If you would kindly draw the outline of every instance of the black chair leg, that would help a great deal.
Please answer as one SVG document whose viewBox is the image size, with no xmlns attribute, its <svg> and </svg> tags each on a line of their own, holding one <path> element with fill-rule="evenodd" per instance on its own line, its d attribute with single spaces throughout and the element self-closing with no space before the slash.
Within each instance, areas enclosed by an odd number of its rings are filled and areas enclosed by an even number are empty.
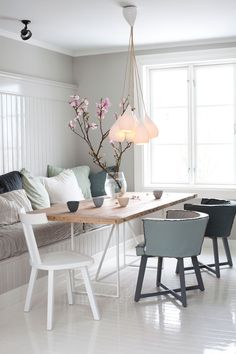
<svg viewBox="0 0 236 354">
<path fill-rule="evenodd" d="M 178 274 L 179 274 L 179 269 L 178 262 L 178 258 L 177 261 L 175 273 Z"/>
<path fill-rule="evenodd" d="M 200 269 L 198 261 L 197 256 L 192 256 L 191 258 L 192 262 L 196 277 L 198 285 L 200 290 L 203 291 L 205 290 L 202 278 Z"/>
<path fill-rule="evenodd" d="M 134 300 L 137 302 L 140 300 L 140 297 L 142 289 L 143 281 L 145 273 L 147 261 L 148 256 L 142 256 L 141 259 L 139 270 L 139 272 L 137 282 L 135 294 Z"/>
<path fill-rule="evenodd" d="M 183 307 L 187 307 L 186 290 L 185 280 L 184 269 L 184 265 L 183 258 L 178 258 L 178 267 L 180 279 L 181 295 L 181 300 Z"/>
<path fill-rule="evenodd" d="M 228 239 L 225 237 L 222 238 L 222 239 L 226 255 L 227 260 L 230 267 L 234 266 L 233 265 L 233 264 L 231 256 L 230 247 L 229 249 Z"/>
<path fill-rule="evenodd" d="M 213 245 L 214 259 L 215 265 L 215 269 L 216 277 L 219 278 L 220 278 L 220 269 L 219 260 L 218 243 L 217 238 L 212 238 Z"/>
<path fill-rule="evenodd" d="M 158 257 L 158 262 L 157 271 L 156 286 L 158 287 L 160 285 L 161 279 L 162 269 L 163 261 L 163 257 Z"/>
</svg>

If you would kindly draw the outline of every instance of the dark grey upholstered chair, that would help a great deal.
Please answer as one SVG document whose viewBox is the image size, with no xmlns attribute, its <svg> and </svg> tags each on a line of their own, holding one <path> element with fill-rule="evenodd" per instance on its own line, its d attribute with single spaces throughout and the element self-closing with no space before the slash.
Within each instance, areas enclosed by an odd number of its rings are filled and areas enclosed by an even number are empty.
<svg viewBox="0 0 236 354">
<path fill-rule="evenodd" d="M 233 265 L 230 250 L 228 242 L 228 238 L 230 235 L 235 216 L 236 210 L 236 202 L 231 202 L 229 203 L 220 205 L 220 204 L 211 205 L 209 204 L 202 204 L 198 205 L 190 204 L 185 204 L 183 209 L 187 210 L 196 211 L 206 213 L 209 215 L 209 221 L 205 233 L 205 237 L 209 237 L 212 241 L 213 245 L 214 263 L 208 264 L 199 264 L 200 268 L 205 268 L 209 271 L 215 274 L 217 278 L 220 278 L 220 266 L 230 265 L 228 266 L 232 267 Z M 223 262 L 219 262 L 218 239 L 221 238 L 224 246 L 227 261 Z M 185 270 L 194 269 L 191 267 L 186 267 Z M 177 267 L 177 273 L 178 271 L 178 265 Z"/>
<path fill-rule="evenodd" d="M 141 258 L 136 288 L 135 297 L 136 302 L 145 297 L 167 294 L 171 294 L 180 301 L 185 308 L 187 305 L 186 290 L 199 289 L 203 291 L 204 287 L 198 263 L 197 256 L 200 254 L 205 231 L 208 220 L 208 216 L 202 213 L 180 210 L 168 210 L 166 219 L 152 218 L 143 219 L 144 237 L 144 242 L 139 244 L 136 248 L 136 252 Z M 171 290 L 161 282 L 162 265 L 163 257 L 176 258 L 179 264 L 180 284 L 180 288 Z M 165 289 L 152 293 L 141 294 L 147 261 L 148 257 L 158 257 L 157 275 L 156 286 Z M 186 287 L 185 282 L 183 258 L 191 257 L 197 280 L 197 285 Z"/>
</svg>

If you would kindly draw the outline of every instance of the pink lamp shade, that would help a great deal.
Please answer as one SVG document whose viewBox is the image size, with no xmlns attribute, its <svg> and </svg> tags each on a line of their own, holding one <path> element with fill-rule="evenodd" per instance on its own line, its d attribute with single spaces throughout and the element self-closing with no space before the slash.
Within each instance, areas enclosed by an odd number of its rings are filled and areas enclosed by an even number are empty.
<svg viewBox="0 0 236 354">
<path fill-rule="evenodd" d="M 147 116 L 149 115 L 145 115 L 144 124 L 144 125 L 147 130 L 149 138 L 150 139 L 157 137 L 159 133 L 159 131 L 157 127 L 153 121 Z"/>
<path fill-rule="evenodd" d="M 131 109 L 130 105 L 129 105 L 123 115 L 120 115 L 117 121 L 118 121 L 119 127 L 120 130 L 126 133 L 129 133 L 135 130 L 136 122 L 135 116 L 134 115 Z"/>
<path fill-rule="evenodd" d="M 110 130 L 109 135 L 109 139 L 110 141 L 119 142 L 123 142 L 125 139 L 125 134 L 124 132 L 120 130 L 118 122 L 118 119 L 113 125 Z"/>
<path fill-rule="evenodd" d="M 136 144 L 144 144 L 149 142 L 149 135 L 147 130 L 145 126 L 144 127 L 144 123 L 139 121 L 136 127 L 134 140 L 132 141 Z"/>
<path fill-rule="evenodd" d="M 128 142 L 134 142 L 135 137 L 136 133 L 136 131 L 132 131 L 132 132 L 125 133 L 127 143 Z"/>
</svg>

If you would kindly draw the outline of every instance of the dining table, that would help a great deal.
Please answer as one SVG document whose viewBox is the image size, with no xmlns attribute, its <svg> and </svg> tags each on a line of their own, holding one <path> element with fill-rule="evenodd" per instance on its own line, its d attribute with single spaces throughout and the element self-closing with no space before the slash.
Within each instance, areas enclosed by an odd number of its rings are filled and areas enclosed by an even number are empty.
<svg viewBox="0 0 236 354">
<path fill-rule="evenodd" d="M 123 252 L 125 257 L 126 229 L 124 225 L 128 225 L 128 228 L 136 243 L 138 243 L 131 221 L 138 218 L 142 218 L 152 213 L 164 210 L 197 197 L 197 195 L 193 193 L 184 193 L 164 192 L 159 200 L 155 198 L 152 192 L 127 192 L 124 196 L 129 198 L 129 204 L 125 207 L 121 207 L 116 199 L 105 197 L 103 205 L 97 209 L 95 206 L 92 199 L 80 201 L 78 210 L 75 212 L 69 212 L 66 203 L 62 204 L 56 204 L 49 208 L 40 210 L 46 213 L 48 220 L 53 221 L 59 221 L 71 224 L 71 247 L 74 251 L 74 223 L 83 223 L 105 225 L 112 225 L 99 263 L 97 269 L 95 277 L 95 281 L 98 282 L 106 276 L 100 278 L 100 273 L 113 236 L 115 238 L 116 256 L 116 266 L 114 271 L 105 276 L 116 273 L 116 283 L 115 281 L 116 290 L 115 294 L 101 294 L 106 296 L 119 297 L 121 289 L 120 282 L 120 273 L 121 269 L 120 258 L 120 224 L 124 227 L 122 233 L 123 237 Z M 125 263 L 125 258 L 124 258 L 123 266 Z"/>
</svg>

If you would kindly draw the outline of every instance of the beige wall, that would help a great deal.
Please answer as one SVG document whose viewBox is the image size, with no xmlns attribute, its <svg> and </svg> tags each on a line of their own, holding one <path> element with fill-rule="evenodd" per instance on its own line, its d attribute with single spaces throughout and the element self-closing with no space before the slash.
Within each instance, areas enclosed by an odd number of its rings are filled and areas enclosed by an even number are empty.
<svg viewBox="0 0 236 354">
<path fill-rule="evenodd" d="M 34 46 L 27 43 L 18 41 L 11 39 L 0 37 L 0 71 L 37 77 L 39 78 L 69 83 L 73 83 L 72 68 L 72 57 Z"/>
<path fill-rule="evenodd" d="M 93 114 L 95 111 L 95 103 L 98 102 L 101 97 L 109 97 L 112 105 L 108 114 L 107 114 L 105 123 L 108 129 L 113 124 L 114 120 L 113 114 L 119 111 L 119 104 L 122 94 L 126 61 L 126 53 L 119 53 L 115 54 L 110 54 L 80 57 L 74 58 L 73 65 L 73 73 L 74 79 L 78 86 L 80 96 L 87 97 L 90 103 L 89 109 Z M 133 174 L 134 168 L 134 157 L 133 148 L 130 148 L 125 154 L 122 163 L 121 169 L 124 171 L 129 190 L 134 190 L 134 178 Z M 78 137 L 78 163 L 88 163 L 88 152 L 87 147 Z M 113 161 L 112 150 L 108 142 L 105 147 L 106 153 L 106 160 L 111 166 Z M 90 158 L 89 163 L 92 170 L 96 170 L 96 167 Z M 94 130 L 94 140 L 97 141 L 97 132 Z"/>
</svg>

